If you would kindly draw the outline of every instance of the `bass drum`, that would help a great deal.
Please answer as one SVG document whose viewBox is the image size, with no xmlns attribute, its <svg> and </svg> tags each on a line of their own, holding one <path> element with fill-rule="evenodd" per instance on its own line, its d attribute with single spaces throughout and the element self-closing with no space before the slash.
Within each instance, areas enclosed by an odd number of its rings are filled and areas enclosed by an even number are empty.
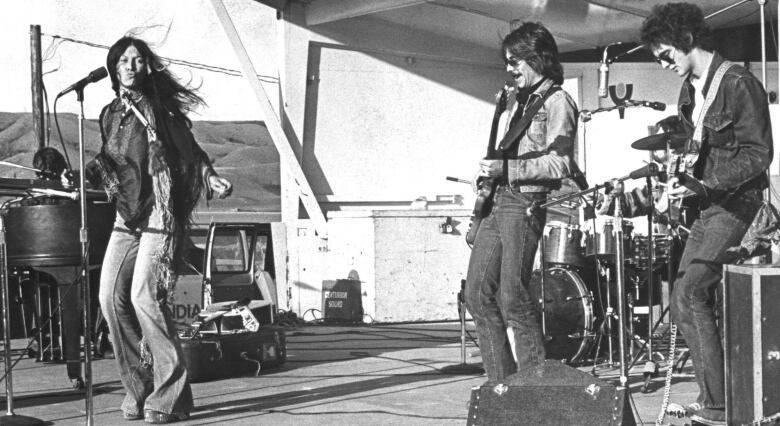
<svg viewBox="0 0 780 426">
<path fill-rule="evenodd" d="M 562 360 L 571 363 L 575 363 L 581 360 L 587 353 L 594 341 L 595 336 L 594 329 L 595 321 L 593 299 L 583 280 L 577 272 L 569 269 L 556 267 L 547 269 L 545 273 L 545 319 L 546 333 L 545 346 L 547 359 Z M 530 287 L 532 298 L 537 302 L 541 311 L 541 271 L 536 269 L 533 273 Z"/>
</svg>

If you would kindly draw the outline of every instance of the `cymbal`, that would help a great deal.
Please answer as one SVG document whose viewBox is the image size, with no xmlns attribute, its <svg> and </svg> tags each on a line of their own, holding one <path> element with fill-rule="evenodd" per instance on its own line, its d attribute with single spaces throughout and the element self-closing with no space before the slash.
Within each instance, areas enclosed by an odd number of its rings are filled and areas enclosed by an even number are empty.
<svg viewBox="0 0 780 426">
<path fill-rule="evenodd" d="M 665 150 L 668 142 L 671 149 L 675 149 L 680 148 L 684 145 L 686 138 L 685 134 L 681 133 L 658 133 L 660 134 L 651 135 L 637 140 L 631 144 L 632 148 L 640 150 Z"/>
</svg>

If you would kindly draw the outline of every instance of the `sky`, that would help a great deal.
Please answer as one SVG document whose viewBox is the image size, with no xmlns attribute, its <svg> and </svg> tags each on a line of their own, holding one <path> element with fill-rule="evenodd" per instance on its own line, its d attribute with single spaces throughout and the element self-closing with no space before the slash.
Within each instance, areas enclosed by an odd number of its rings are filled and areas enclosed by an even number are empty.
<svg viewBox="0 0 780 426">
<path fill-rule="evenodd" d="M 43 57 L 43 81 L 49 96 L 49 108 L 53 110 L 56 94 L 105 63 L 107 49 L 54 39 L 54 35 L 105 46 L 109 46 L 126 34 L 133 33 L 149 42 L 160 56 L 235 70 L 241 70 L 235 54 L 209 0 L 135 0 L 131 1 L 79 0 L 14 0 L 4 3 L 0 21 L 0 38 L 3 42 L 0 59 L 0 112 L 30 112 L 32 107 L 30 83 L 30 25 L 41 25 L 41 42 Z M 262 120 L 261 111 L 244 78 L 172 64 L 170 70 L 183 81 L 198 87 L 208 106 L 190 115 L 193 120 Z M 276 65 L 279 51 L 278 30 L 275 10 L 252 0 L 223 0 L 259 75 L 271 76 L 271 82 L 262 84 L 273 100 L 278 90 Z M 84 115 L 89 119 L 97 118 L 101 109 L 114 95 L 110 86 L 110 79 L 106 78 L 85 88 Z M 74 92 L 61 97 L 57 105 L 58 112 L 79 112 Z"/>
</svg>

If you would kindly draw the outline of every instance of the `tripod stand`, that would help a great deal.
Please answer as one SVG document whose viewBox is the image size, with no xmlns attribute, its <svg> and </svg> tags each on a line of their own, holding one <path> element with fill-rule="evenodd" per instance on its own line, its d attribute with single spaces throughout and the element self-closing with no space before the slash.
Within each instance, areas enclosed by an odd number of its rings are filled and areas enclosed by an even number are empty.
<svg viewBox="0 0 780 426">
<path fill-rule="evenodd" d="M 615 226 L 613 232 L 615 243 L 615 280 L 617 288 L 617 306 L 618 340 L 620 375 L 620 386 L 625 387 L 628 381 L 627 375 L 626 338 L 625 292 L 624 281 L 625 274 L 624 267 L 625 254 L 624 249 L 624 235 L 622 225 L 623 220 L 620 203 L 616 203 L 614 211 L 614 220 Z M 610 185 L 606 183 L 597 185 L 592 188 L 560 197 L 541 204 L 532 206 L 527 213 L 531 214 L 536 208 L 546 208 L 560 204 L 565 201 L 583 196 L 606 188 Z M 651 163 L 646 166 L 634 171 L 623 177 L 614 180 L 620 182 L 630 179 L 634 179 L 652 176 L 658 174 L 658 168 L 655 163 Z M 542 304 L 542 324 L 545 324 L 544 320 L 546 313 Z M 545 297 L 544 283 L 542 280 L 542 301 Z"/>
<path fill-rule="evenodd" d="M 460 325 L 461 359 L 461 363 L 446 366 L 441 369 L 441 373 L 456 375 L 460 374 L 465 375 L 480 375 L 484 374 L 484 369 L 478 365 L 474 364 L 468 364 L 466 361 L 466 322 L 465 318 L 466 314 L 465 303 L 465 279 L 461 279 L 461 288 L 457 296 L 457 302 Z"/>
</svg>

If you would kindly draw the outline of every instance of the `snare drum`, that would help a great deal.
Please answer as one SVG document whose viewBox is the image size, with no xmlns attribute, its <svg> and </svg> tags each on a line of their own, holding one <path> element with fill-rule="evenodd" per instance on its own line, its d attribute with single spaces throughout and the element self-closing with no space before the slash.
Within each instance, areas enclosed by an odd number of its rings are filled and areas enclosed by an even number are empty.
<svg viewBox="0 0 780 426">
<path fill-rule="evenodd" d="M 648 237 L 644 235 L 635 235 L 632 241 L 632 248 L 631 261 L 637 268 L 646 269 L 649 263 L 648 252 Z M 668 262 L 669 258 L 671 242 L 671 237 L 666 234 L 653 234 L 654 251 L 654 258 L 655 264 L 659 264 Z"/>
<path fill-rule="evenodd" d="M 604 220 L 601 232 L 596 231 L 594 234 L 588 234 L 586 241 L 586 256 L 613 257 L 616 255 L 616 249 L 614 225 L 614 219 L 608 218 Z M 624 219 L 622 226 L 623 231 L 624 255 L 631 256 L 631 234 L 633 230 L 633 224 L 629 221 Z"/>
<path fill-rule="evenodd" d="M 545 343 L 547 358 L 576 362 L 584 356 L 594 341 L 594 313 L 593 300 L 583 280 L 577 272 L 570 269 L 556 267 L 545 270 L 545 324 L 546 328 Z M 541 270 L 535 270 L 532 275 L 530 288 L 532 298 L 541 306 Z"/>
<path fill-rule="evenodd" d="M 567 265 L 580 267 L 585 264 L 582 245 L 582 233 L 577 225 L 569 225 L 562 222 L 552 221 L 545 227 L 544 238 L 544 259 L 546 264 L 561 265 Z"/>
</svg>

